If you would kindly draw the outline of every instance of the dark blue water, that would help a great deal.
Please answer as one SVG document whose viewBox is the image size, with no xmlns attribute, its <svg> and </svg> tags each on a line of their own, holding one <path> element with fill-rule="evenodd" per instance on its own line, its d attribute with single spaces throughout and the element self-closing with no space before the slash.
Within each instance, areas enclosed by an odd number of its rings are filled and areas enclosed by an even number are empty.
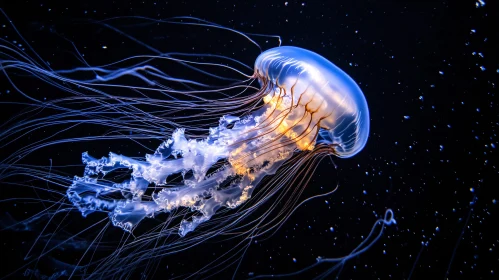
<svg viewBox="0 0 499 280">
<path fill-rule="evenodd" d="M 77 66 L 76 50 L 80 51 L 90 65 L 100 65 L 138 54 L 153 54 L 151 50 L 131 39 L 128 35 L 163 52 L 208 52 L 231 56 L 251 66 L 261 51 L 239 37 L 201 27 L 194 30 L 181 26 L 143 25 L 137 21 L 122 18 L 109 23 L 124 29 L 127 35 L 114 33 L 94 22 L 117 17 L 138 16 L 159 19 L 175 16 L 193 16 L 247 33 L 281 35 L 282 45 L 293 45 L 319 53 L 347 72 L 359 85 L 366 97 L 371 115 L 371 133 L 365 150 L 350 159 L 333 159 L 337 169 L 328 158 L 320 163 L 304 189 L 301 200 L 339 188 L 334 194 L 312 200 L 301 206 L 275 233 L 255 238 L 244 254 L 195 278 L 247 278 L 251 276 L 293 273 L 314 264 L 317 257 L 330 258 L 348 255 L 367 235 L 375 221 L 390 207 L 398 224 L 387 227 L 382 237 L 366 252 L 348 261 L 327 277 L 345 279 L 495 279 L 498 272 L 497 186 L 497 82 L 499 67 L 497 56 L 498 34 L 491 23 L 499 10 L 494 2 L 457 1 L 287 1 L 129 1 L 125 3 L 100 1 L 83 1 L 79 3 L 64 1 L 11 1 L 0 6 L 32 48 L 55 69 L 65 69 Z M 22 277 L 41 278 L 66 270 L 71 273 L 90 243 L 100 241 L 99 232 L 107 221 L 97 226 L 93 233 L 83 234 L 58 247 L 61 241 L 105 218 L 105 214 L 84 218 L 77 212 L 51 220 L 44 219 L 24 227 L 12 225 L 41 211 L 48 206 L 22 198 L 56 199 L 34 188 L 58 188 L 41 180 L 30 182 L 25 177 L 7 178 L 0 178 L 0 211 L 2 216 L 0 277 L 15 279 Z M 68 176 L 82 175 L 81 152 L 88 151 L 98 157 L 107 155 L 109 151 L 142 157 L 162 141 L 159 136 L 141 146 L 132 141 L 72 143 L 47 148 L 24 164 L 46 165 L 78 165 L 69 168 Z M 238 240 L 222 241 L 216 238 L 192 249 L 155 259 L 148 268 L 140 267 L 130 273 L 133 280 L 141 275 L 147 279 L 184 278 L 234 247 Z M 29 101 L 1 73 L 0 104 L 4 121 L 20 112 Z M 45 83 L 17 70 L 14 82 L 37 99 L 49 101 L 59 94 Z M 2 161 L 19 148 L 55 132 L 48 130 L 26 135 L 0 149 Z M 4 16 L 0 16 L 0 37 L 30 51 Z M 291 278 L 308 279 L 319 275 L 332 266 L 323 264 Z M 278 45 L 276 38 L 256 36 L 256 40 L 264 50 Z M 109 228 L 104 238 L 118 242 L 124 235 L 120 229 Z M 77 133 L 103 135 L 107 131 L 84 125 Z M 33 244 L 47 223 L 46 235 L 55 230 L 61 235 L 51 238 L 44 236 L 32 250 Z M 103 243 L 95 254 L 101 258 L 117 248 Z M 54 249 L 48 258 L 39 258 L 39 262 L 30 262 L 46 246 Z M 190 74 L 188 70 L 164 69 L 167 74 Z M 6 129 L 22 119 L 16 119 L 0 129 Z M 75 104 L 73 108 L 84 109 L 86 104 Z M 176 112 L 177 116 L 199 112 Z M 8 59 L 0 48 L 0 59 Z M 132 84 L 138 81 L 128 80 L 122 82 Z M 206 79 L 192 74 L 193 79 Z"/>
</svg>

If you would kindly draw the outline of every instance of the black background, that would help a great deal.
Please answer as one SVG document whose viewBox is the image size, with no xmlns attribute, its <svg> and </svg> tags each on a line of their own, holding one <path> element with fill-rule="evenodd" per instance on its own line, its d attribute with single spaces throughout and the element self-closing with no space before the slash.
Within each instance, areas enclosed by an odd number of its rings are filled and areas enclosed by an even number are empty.
<svg viewBox="0 0 499 280">
<path fill-rule="evenodd" d="M 124 48 L 111 38 L 101 37 L 91 29 L 80 32 L 64 24 L 76 21 L 97 20 L 121 16 L 141 16 L 159 19 L 174 16 L 194 16 L 245 32 L 280 35 L 284 45 L 293 45 L 312 50 L 324 56 L 343 69 L 358 82 L 368 100 L 371 116 L 371 134 L 366 148 L 354 158 L 335 161 L 339 169 L 334 172 L 329 162 L 322 162 L 305 194 L 312 195 L 332 189 L 338 181 L 340 189 L 331 196 L 311 201 L 303 206 L 270 238 L 251 246 L 235 277 L 246 278 L 251 271 L 255 275 L 293 272 L 313 264 L 318 256 L 335 257 L 346 255 L 367 235 L 374 222 L 388 207 L 394 211 L 397 225 L 388 227 L 382 238 L 367 252 L 347 262 L 339 275 L 340 279 L 420 279 L 426 277 L 444 279 L 448 271 L 448 279 L 497 279 L 499 232 L 496 228 L 497 220 L 497 145 L 498 107 L 495 99 L 498 73 L 497 46 L 498 34 L 492 20 L 497 14 L 498 8 L 494 1 L 487 1 L 484 7 L 476 8 L 474 1 L 181 1 L 3 1 L 0 6 L 28 41 L 33 40 L 32 46 L 45 59 L 62 68 L 72 66 L 53 56 L 61 49 L 68 49 L 65 44 L 41 39 L 47 33 L 63 34 L 85 49 L 88 62 L 98 64 L 147 51 L 136 46 Z M 198 261 L 226 251 L 223 243 L 203 245 L 189 252 L 168 257 L 152 277 L 166 278 L 195 268 Z M 17 237 L 2 230 L 0 276 L 7 275 L 22 264 L 24 236 Z M 260 51 L 240 42 L 224 42 L 222 36 L 215 46 L 221 53 L 233 55 L 250 66 Z M 191 44 L 202 48 L 201 40 L 161 46 L 162 33 L 157 29 L 143 30 L 143 38 L 165 52 L 177 47 L 189 53 Z M 17 93 L 3 79 L 0 88 L 0 101 L 7 100 Z M 6 19 L 1 17 L 0 36 L 15 36 Z M 264 49 L 278 45 L 274 38 L 259 41 Z M 232 267 L 214 278 L 229 278 L 235 273 Z M 2 211 L 15 211 L 9 203 L 2 203 Z M 8 189 L 2 189 L 2 198 L 11 197 Z M 308 279 L 314 273 L 300 276 Z"/>
</svg>

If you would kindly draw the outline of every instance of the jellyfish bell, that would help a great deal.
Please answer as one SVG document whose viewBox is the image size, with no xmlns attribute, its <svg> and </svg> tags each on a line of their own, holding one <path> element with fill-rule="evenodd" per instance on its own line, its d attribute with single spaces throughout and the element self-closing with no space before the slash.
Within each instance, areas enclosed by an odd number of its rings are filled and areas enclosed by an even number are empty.
<svg viewBox="0 0 499 280">
<path fill-rule="evenodd" d="M 334 145 L 335 154 L 342 158 L 349 158 L 361 151 L 366 144 L 369 133 L 369 111 L 365 97 L 356 82 L 342 70 L 323 57 L 311 51 L 296 47 L 288 46 L 282 46 L 267 50 L 258 56 L 255 63 L 255 71 L 263 89 L 270 93 L 263 98 L 265 102 L 273 105 L 277 108 L 286 109 L 289 113 L 281 124 L 283 130 L 291 122 L 298 134 L 305 131 L 309 134 L 296 142 L 300 149 L 311 149 L 318 133 L 319 142 L 325 142 Z"/>
</svg>

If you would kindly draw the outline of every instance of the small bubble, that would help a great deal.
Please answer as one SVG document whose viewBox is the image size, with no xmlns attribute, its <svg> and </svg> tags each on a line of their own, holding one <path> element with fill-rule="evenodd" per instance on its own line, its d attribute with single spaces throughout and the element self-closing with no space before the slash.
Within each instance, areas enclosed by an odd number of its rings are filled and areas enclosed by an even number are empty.
<svg viewBox="0 0 499 280">
<path fill-rule="evenodd" d="M 477 9 L 478 8 L 485 6 L 486 3 L 482 0 L 478 0 L 475 4 Z"/>
</svg>

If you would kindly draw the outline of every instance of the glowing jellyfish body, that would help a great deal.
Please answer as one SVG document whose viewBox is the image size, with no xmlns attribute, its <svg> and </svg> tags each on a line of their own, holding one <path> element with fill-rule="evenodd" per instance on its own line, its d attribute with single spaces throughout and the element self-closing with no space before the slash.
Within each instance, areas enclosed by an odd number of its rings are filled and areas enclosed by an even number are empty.
<svg viewBox="0 0 499 280">
<path fill-rule="evenodd" d="M 326 143 L 332 147 L 332 153 L 345 158 L 355 155 L 365 146 L 369 132 L 369 113 L 365 98 L 358 86 L 348 75 L 324 58 L 310 51 L 295 47 L 283 46 L 264 51 L 255 61 L 255 75 L 259 80 L 265 105 L 242 118 L 226 115 L 221 118 L 218 126 L 210 129 L 209 136 L 202 140 L 185 138 L 184 129 L 177 129 L 170 138 L 159 146 L 154 154 L 147 154 L 144 161 L 112 153 L 107 157 L 96 159 L 83 152 L 82 158 L 86 165 L 83 177 L 76 177 L 67 191 L 68 198 L 85 215 L 95 211 L 107 211 L 114 225 L 130 231 L 144 218 L 185 207 L 197 212 L 193 217 L 181 221 L 178 232 L 181 237 L 192 231 L 200 224 L 210 219 L 221 207 L 234 208 L 248 200 L 259 183 L 267 175 L 274 174 L 278 168 L 298 150 L 313 150 L 317 144 Z M 114 183 L 102 180 L 102 176 L 118 168 L 132 168 L 131 179 L 121 183 Z M 160 188 L 151 195 L 152 199 L 144 200 L 144 194 L 150 185 L 163 186 L 169 183 L 168 187 Z M 180 173 L 184 179 L 179 183 L 167 182 L 169 176 Z M 105 198 L 114 193 L 122 193 L 122 198 Z M 212 168 L 222 159 L 226 163 L 217 169 Z"/>
<path fill-rule="evenodd" d="M 269 95 L 263 100 L 267 102 L 271 101 L 277 104 L 281 108 L 287 109 L 291 114 L 286 117 L 285 124 L 293 123 L 293 131 L 298 133 L 302 129 L 307 130 L 308 136 L 298 142 L 298 147 L 305 150 L 315 139 L 316 134 L 320 127 L 320 135 L 330 144 L 335 145 L 336 155 L 345 158 L 353 156 L 363 149 L 367 141 L 369 133 L 369 112 L 366 100 L 362 92 L 354 80 L 343 71 L 325 58 L 311 51 L 295 47 L 284 46 L 267 50 L 258 57 L 255 64 L 255 69 L 260 77 L 261 84 L 269 91 Z M 308 133 L 308 129 L 312 129 L 315 133 Z"/>
</svg>

